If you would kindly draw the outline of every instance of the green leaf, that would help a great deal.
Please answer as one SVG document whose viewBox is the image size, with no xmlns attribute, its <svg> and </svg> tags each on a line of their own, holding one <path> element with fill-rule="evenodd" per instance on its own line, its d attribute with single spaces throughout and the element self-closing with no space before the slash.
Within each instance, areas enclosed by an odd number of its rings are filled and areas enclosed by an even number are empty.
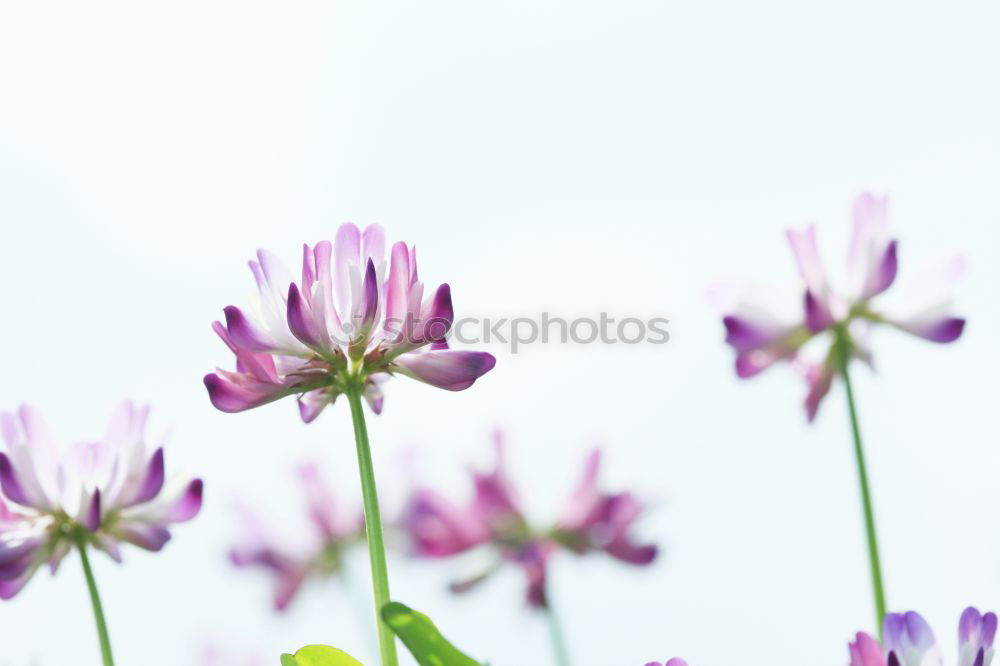
<svg viewBox="0 0 1000 666">
<path fill-rule="evenodd" d="M 281 655 L 281 666 L 363 666 L 360 662 L 341 650 L 331 647 L 319 645 L 310 645 L 302 648 L 296 652 L 294 656 L 286 653 Z"/>
<path fill-rule="evenodd" d="M 416 659 L 420 666 L 480 666 L 480 664 L 457 649 L 444 638 L 428 617 L 398 602 L 390 602 L 383 607 L 381 613 L 384 621 L 397 635 Z"/>
</svg>

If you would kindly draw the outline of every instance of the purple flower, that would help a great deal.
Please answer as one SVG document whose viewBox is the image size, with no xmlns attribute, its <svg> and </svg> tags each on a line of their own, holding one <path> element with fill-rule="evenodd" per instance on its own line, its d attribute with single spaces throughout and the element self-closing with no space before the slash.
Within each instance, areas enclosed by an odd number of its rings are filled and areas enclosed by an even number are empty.
<svg viewBox="0 0 1000 666">
<path fill-rule="evenodd" d="M 658 662 L 649 662 L 644 666 L 687 666 L 687 662 L 682 659 L 678 658 L 672 658 L 664 663 Z"/>
<path fill-rule="evenodd" d="M 788 236 L 802 282 L 802 299 L 799 314 L 791 320 L 779 317 L 769 308 L 745 300 L 730 306 L 723 320 L 726 331 L 726 341 L 736 352 L 735 369 L 740 378 L 751 378 L 780 360 L 795 361 L 807 381 L 808 390 L 805 405 L 809 421 L 813 420 L 838 371 L 837 345 L 830 345 L 818 361 L 799 359 L 803 346 L 818 337 L 834 338 L 830 333 L 837 331 L 850 337 L 849 354 L 870 364 L 872 360 L 866 345 L 867 332 L 875 324 L 885 324 L 934 342 L 947 343 L 958 339 L 964 330 L 965 320 L 951 315 L 952 286 L 961 271 L 961 262 L 954 261 L 939 271 L 925 274 L 923 281 L 912 282 L 910 294 L 901 294 L 895 303 L 879 297 L 894 284 L 898 270 L 897 242 L 888 233 L 886 198 L 864 193 L 856 199 L 853 210 L 854 228 L 847 264 L 849 286 L 841 292 L 833 290 L 820 256 L 814 227 L 789 231 Z"/>
<path fill-rule="evenodd" d="M 0 426 L 5 446 L 0 455 L 0 484 L 6 503 L 0 498 L 0 599 L 14 596 L 42 564 L 48 563 L 53 574 L 80 534 L 88 543 L 121 561 L 120 542 L 128 542 L 147 550 L 159 551 L 170 538 L 169 525 L 192 519 L 201 509 L 203 485 L 201 479 L 166 479 L 163 447 L 149 450 L 143 437 L 149 407 L 138 408 L 126 402 L 115 412 L 103 440 L 79 444 L 60 452 L 54 438 L 36 411 L 24 405 L 16 414 L 0 413 Z"/>
<path fill-rule="evenodd" d="M 504 445 L 498 433 L 495 440 L 496 464 L 492 471 L 473 473 L 474 496 L 467 505 L 452 503 L 433 490 L 421 490 L 414 494 L 405 510 L 403 522 L 418 555 L 437 558 L 453 556 L 480 546 L 488 546 L 495 555 L 495 564 L 479 576 L 451 585 L 453 592 L 464 592 L 483 580 L 503 562 L 518 565 L 527 576 L 527 601 L 534 607 L 546 607 L 546 572 L 549 559 L 560 548 L 579 554 L 601 551 L 630 564 L 644 565 L 652 562 L 658 552 L 656 546 L 635 544 L 630 529 L 642 512 L 642 507 L 630 493 L 607 494 L 598 489 L 597 480 L 600 457 L 596 450 L 587 457 L 582 481 L 570 498 L 560 519 L 550 529 L 538 530 L 529 523 L 522 510 L 516 493 L 507 476 L 504 463 Z"/>
<path fill-rule="evenodd" d="M 242 542 L 230 551 L 230 559 L 236 565 L 242 567 L 262 567 L 270 573 L 274 582 L 274 606 L 279 611 L 285 611 L 304 583 L 311 577 L 327 577 L 341 572 L 344 548 L 365 538 L 363 516 L 352 514 L 345 515 L 338 510 L 332 493 L 314 464 L 306 464 L 298 469 L 299 480 L 306 496 L 306 508 L 311 529 L 306 542 L 297 546 L 287 539 L 275 537 L 252 515 L 245 515 L 245 535 Z"/>
<path fill-rule="evenodd" d="M 301 280 L 296 282 L 275 256 L 262 249 L 250 266 L 258 287 L 259 301 L 255 309 L 245 311 L 230 305 L 224 309 L 226 325 L 216 322 L 212 327 L 236 356 L 236 372 L 221 370 L 204 378 L 212 403 L 221 411 L 237 413 L 293 394 L 298 395 L 301 418 L 310 423 L 326 406 L 334 402 L 350 382 L 356 382 L 373 411 L 380 414 L 384 397 L 380 385 L 390 375 L 401 374 L 447 390 L 462 391 L 495 366 L 495 359 L 489 353 L 449 350 L 446 339 L 454 318 L 449 284 L 443 284 L 428 295 L 418 278 L 415 249 L 399 241 L 391 249 L 387 264 L 383 229 L 375 224 L 362 231 L 350 223 L 340 226 L 334 243 L 324 241 L 304 248 Z"/>
<path fill-rule="evenodd" d="M 917 612 L 889 613 L 885 618 L 883 643 L 863 632 L 858 633 L 855 640 L 849 644 L 850 666 L 939 666 L 943 661 L 932 631 L 926 622 Z M 993 643 L 997 627 L 997 617 L 993 612 L 982 614 L 972 606 L 963 612 L 959 622 L 959 649 L 958 666 L 989 666 L 994 655 Z"/>
</svg>

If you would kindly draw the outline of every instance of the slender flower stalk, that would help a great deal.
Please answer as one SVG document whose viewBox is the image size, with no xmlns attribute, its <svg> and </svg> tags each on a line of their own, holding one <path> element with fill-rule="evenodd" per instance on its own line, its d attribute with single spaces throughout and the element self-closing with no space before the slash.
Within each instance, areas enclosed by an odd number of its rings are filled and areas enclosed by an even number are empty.
<svg viewBox="0 0 1000 666">
<path fill-rule="evenodd" d="M 397 665 L 397 658 L 394 634 L 381 619 L 381 609 L 390 602 L 389 584 L 382 523 L 372 460 L 366 425 L 361 400 L 361 391 L 356 387 L 351 386 L 346 392 L 351 411 L 354 430 L 362 490 L 366 530 L 371 570 L 380 653 L 383 665 L 392 666 Z"/>
<path fill-rule="evenodd" d="M 844 384 L 851 425 L 863 510 L 876 617 L 876 624 L 881 633 L 886 613 L 886 604 L 873 506 L 853 389 L 849 373 L 850 343 L 845 331 L 837 330 L 837 356 L 839 357 L 840 371 Z"/>
<path fill-rule="evenodd" d="M 86 536 L 80 531 L 75 537 L 92 604 L 99 641 L 103 666 L 114 666 L 109 634 L 100 597 L 87 552 Z"/>
<path fill-rule="evenodd" d="M 550 637 L 557 666 L 570 666 L 571 661 L 569 655 L 561 623 L 558 614 L 549 599 L 544 609 L 548 623 L 549 629 Z"/>
</svg>

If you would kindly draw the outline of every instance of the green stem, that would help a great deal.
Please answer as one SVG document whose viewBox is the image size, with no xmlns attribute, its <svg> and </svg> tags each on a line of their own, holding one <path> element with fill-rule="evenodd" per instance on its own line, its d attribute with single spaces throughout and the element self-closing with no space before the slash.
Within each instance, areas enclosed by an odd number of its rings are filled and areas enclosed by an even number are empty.
<svg viewBox="0 0 1000 666">
<path fill-rule="evenodd" d="M 397 659 L 395 639 L 391 629 L 381 620 L 381 609 L 390 601 L 389 586 L 383 532 L 372 460 L 359 389 L 352 386 L 345 391 L 350 405 L 355 436 L 363 499 L 367 539 L 369 551 L 381 661 L 383 666 L 397 666 Z"/>
<path fill-rule="evenodd" d="M 886 610 L 886 605 L 873 507 L 853 390 L 848 369 L 850 357 L 850 344 L 845 330 L 837 333 L 838 354 L 841 372 L 845 387 L 853 437 L 855 454 L 864 514 L 866 534 L 878 633 L 881 638 Z"/>
<path fill-rule="evenodd" d="M 558 615 L 550 602 L 546 601 L 544 608 L 549 629 L 550 637 L 557 666 L 570 666 L 570 661 L 561 624 Z"/>
<path fill-rule="evenodd" d="M 98 634 L 102 658 L 103 666 L 114 666 L 109 635 L 98 590 L 88 557 L 86 539 L 83 534 L 77 534 L 76 539 L 90 596 Z"/>
</svg>

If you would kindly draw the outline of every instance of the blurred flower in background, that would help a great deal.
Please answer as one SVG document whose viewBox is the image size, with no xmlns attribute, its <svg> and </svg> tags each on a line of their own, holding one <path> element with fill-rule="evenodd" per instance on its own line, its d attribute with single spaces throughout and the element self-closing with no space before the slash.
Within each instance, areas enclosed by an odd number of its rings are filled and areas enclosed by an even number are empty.
<svg viewBox="0 0 1000 666">
<path fill-rule="evenodd" d="M 664 663 L 658 662 L 649 662 L 644 666 L 687 666 L 687 662 L 682 659 L 678 658 L 674 658 L 669 660 Z"/>
<path fill-rule="evenodd" d="M 855 641 L 849 644 L 850 666 L 939 666 L 942 662 L 942 657 L 930 627 L 918 613 L 912 611 L 904 613 L 890 613 L 885 618 L 882 643 L 866 633 L 858 632 Z M 976 608 L 969 607 L 962 613 L 959 623 L 959 654 L 957 666 L 990 666 L 994 653 L 993 644 L 997 628 L 997 616 L 991 612 L 981 614 Z"/>
<path fill-rule="evenodd" d="M 221 370 L 204 378 L 212 403 L 223 412 L 239 412 L 297 393 L 302 420 L 309 422 L 346 390 L 347 382 L 356 382 L 373 411 L 380 414 L 383 402 L 381 383 L 391 375 L 402 374 L 447 390 L 461 391 L 494 367 L 495 359 L 489 353 L 449 350 L 445 339 L 454 318 L 449 284 L 443 284 L 425 298 L 423 283 L 418 280 L 415 249 L 399 241 L 392 247 L 387 267 L 383 228 L 373 224 L 362 231 L 349 222 L 338 229 L 335 244 L 324 240 L 311 248 L 305 245 L 301 281 L 296 283 L 277 257 L 262 249 L 250 266 L 260 292 L 257 308 L 245 311 L 231 305 L 224 309 L 226 325 L 217 322 L 212 326 L 237 358 L 236 372 Z"/>
<path fill-rule="evenodd" d="M 35 410 L 23 405 L 16 414 L 0 413 L 0 422 L 5 448 L 0 454 L 0 487 L 7 502 L 0 498 L 0 598 L 10 598 L 18 592 L 41 565 L 47 563 L 54 574 L 63 558 L 75 544 L 93 546 L 121 562 L 120 542 L 127 542 L 151 551 L 159 551 L 170 538 L 169 525 L 192 519 L 201 509 L 203 485 L 201 479 L 166 478 L 162 445 L 149 452 L 143 436 L 149 409 L 125 403 L 116 410 L 104 438 L 96 442 L 81 443 L 60 451 L 50 430 Z"/>
<path fill-rule="evenodd" d="M 339 509 L 332 493 L 315 464 L 305 464 L 298 468 L 297 475 L 306 497 L 306 510 L 311 530 L 302 543 L 272 535 L 253 514 L 245 514 L 245 534 L 239 544 L 230 551 L 230 560 L 239 567 L 261 567 L 270 573 L 274 583 L 274 607 L 284 612 L 307 579 L 313 578 L 328 578 L 343 572 L 345 549 L 364 540 L 364 519 L 360 512 L 346 513 Z"/>
<path fill-rule="evenodd" d="M 608 493 L 600 490 L 597 484 L 600 456 L 598 451 L 591 452 L 585 463 L 583 477 L 554 526 L 540 529 L 530 524 L 523 512 L 516 493 L 506 474 L 502 436 L 498 432 L 495 437 L 496 463 L 492 471 L 473 474 L 474 496 L 467 505 L 456 504 L 430 489 L 418 490 L 412 497 L 404 513 L 403 524 L 411 538 L 415 555 L 437 558 L 449 557 L 480 547 L 493 549 L 495 564 L 476 577 L 452 584 L 452 591 L 464 592 L 478 584 L 504 563 L 516 565 L 524 571 L 528 582 L 527 598 L 532 607 L 547 607 L 546 573 L 550 556 L 561 549 L 581 555 L 601 551 L 630 564 L 645 565 L 653 561 L 657 553 L 657 546 L 636 544 L 631 535 L 631 528 L 644 509 L 630 492 Z"/>
<path fill-rule="evenodd" d="M 898 269 L 897 241 L 889 236 L 886 198 L 865 193 L 857 198 L 853 207 L 854 228 L 847 263 L 849 287 L 836 292 L 831 285 L 817 246 L 815 227 L 787 231 L 804 289 L 800 316 L 794 321 L 784 321 L 765 305 L 746 299 L 732 306 L 723 318 L 727 342 L 736 352 L 735 369 L 740 378 L 751 378 L 780 360 L 795 361 L 807 381 L 808 389 L 805 406 L 809 421 L 813 420 L 838 371 L 836 336 L 842 335 L 849 340 L 849 355 L 872 365 L 872 356 L 867 346 L 868 331 L 873 325 L 885 324 L 933 342 L 948 343 L 960 338 L 966 321 L 951 314 L 952 288 L 962 271 L 962 262 L 957 259 L 912 281 L 909 293 L 904 292 L 893 302 L 875 304 L 875 299 L 894 284 Z M 802 360 L 798 357 L 804 346 L 819 335 L 832 332 L 826 353 L 817 360 Z"/>
</svg>

